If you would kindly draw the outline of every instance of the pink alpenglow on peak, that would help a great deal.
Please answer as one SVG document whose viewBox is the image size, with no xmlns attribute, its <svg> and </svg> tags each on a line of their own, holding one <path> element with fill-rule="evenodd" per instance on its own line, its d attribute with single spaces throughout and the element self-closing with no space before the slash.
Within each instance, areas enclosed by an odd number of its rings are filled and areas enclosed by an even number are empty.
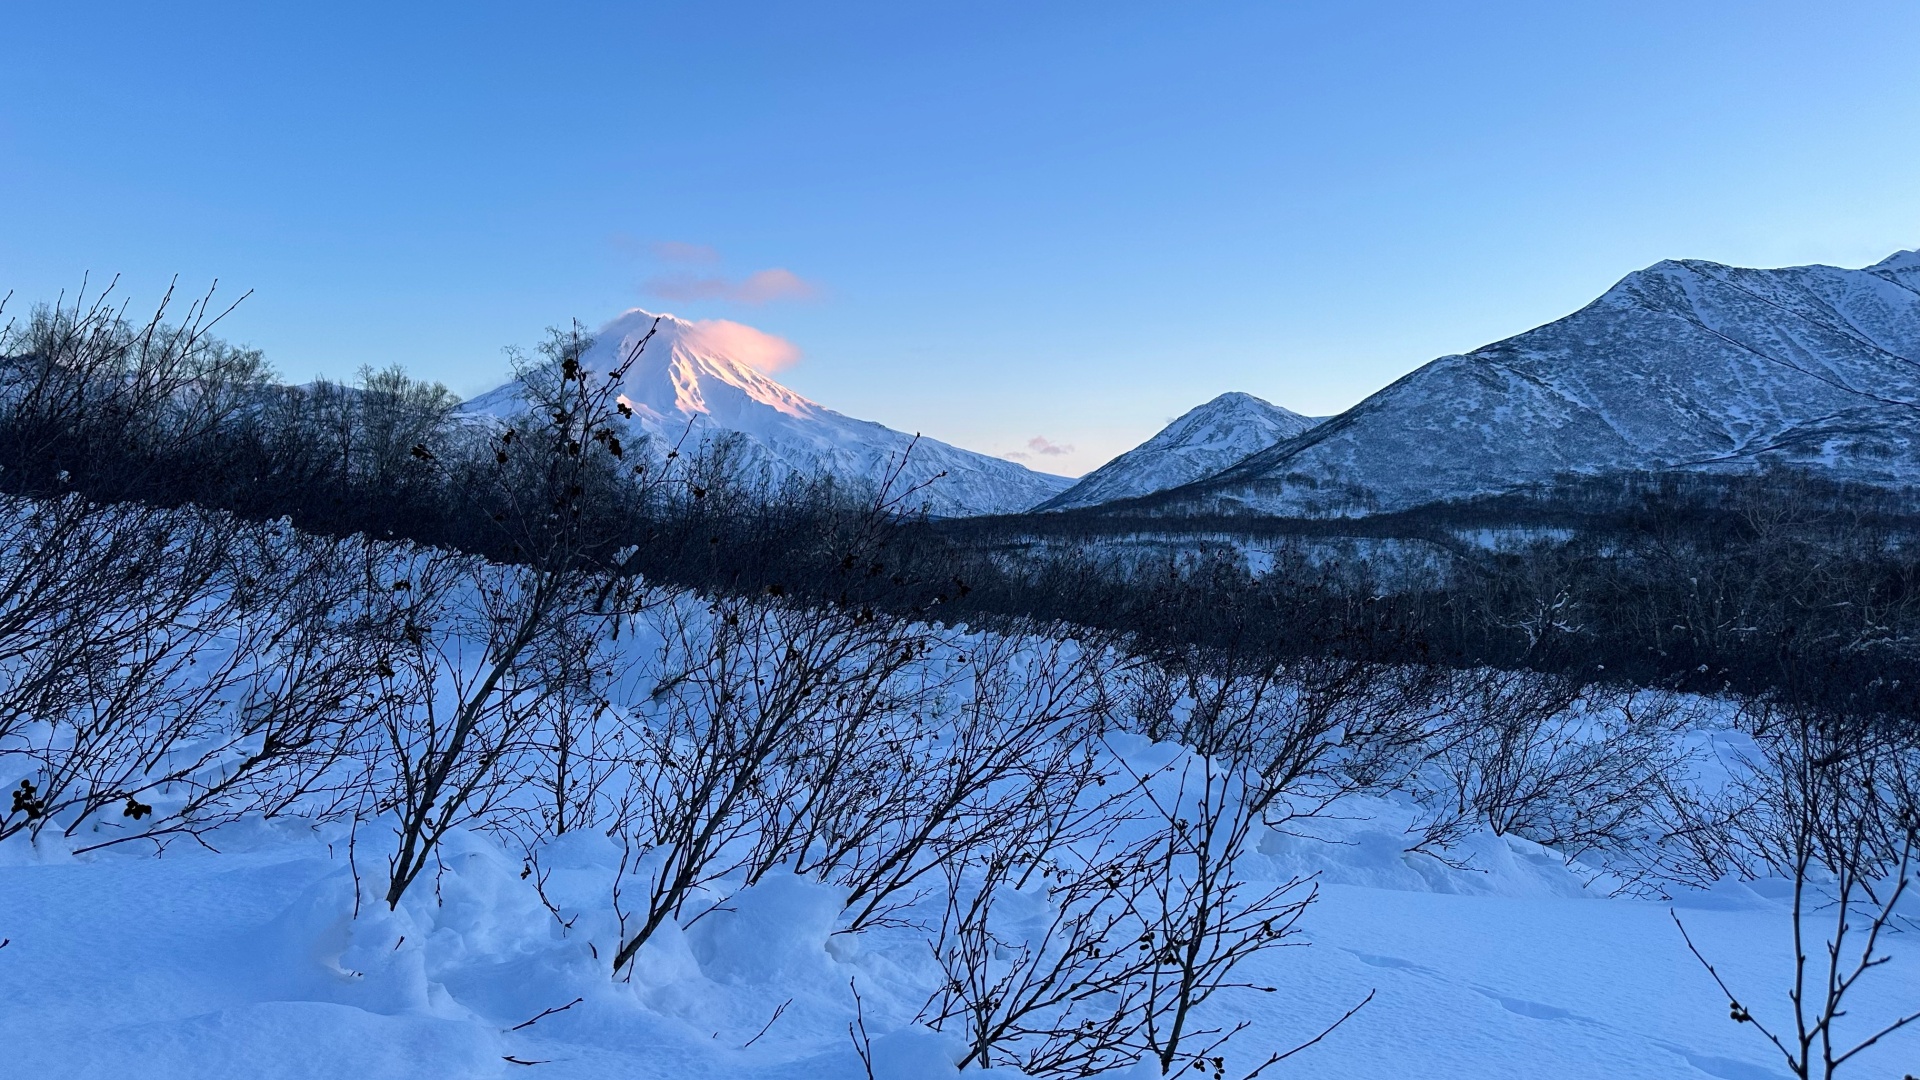
<svg viewBox="0 0 1920 1080">
<path fill-rule="evenodd" d="M 737 322 L 716 319 L 692 322 L 689 337 L 696 347 L 720 356 L 727 357 L 763 373 L 770 373 L 790 367 L 800 359 L 801 350 L 790 341 Z"/>
</svg>

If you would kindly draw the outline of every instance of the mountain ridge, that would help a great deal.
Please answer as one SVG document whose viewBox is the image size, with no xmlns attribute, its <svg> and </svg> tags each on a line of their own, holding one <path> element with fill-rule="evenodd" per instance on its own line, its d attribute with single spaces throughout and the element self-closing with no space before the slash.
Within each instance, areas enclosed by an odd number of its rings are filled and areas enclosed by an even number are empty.
<svg viewBox="0 0 1920 1080">
<path fill-rule="evenodd" d="M 1770 463 L 1815 468 L 1840 479 L 1897 487 L 1920 482 L 1920 254 L 1902 251 L 1863 269 L 1811 266 L 1756 270 L 1697 260 L 1665 260 L 1627 275 L 1592 302 L 1567 316 L 1467 353 L 1440 357 L 1394 381 L 1344 413 L 1152 500 L 1164 512 L 1235 512 L 1337 517 L 1494 493 L 1562 476 L 1651 469 L 1759 469 Z"/>
</svg>

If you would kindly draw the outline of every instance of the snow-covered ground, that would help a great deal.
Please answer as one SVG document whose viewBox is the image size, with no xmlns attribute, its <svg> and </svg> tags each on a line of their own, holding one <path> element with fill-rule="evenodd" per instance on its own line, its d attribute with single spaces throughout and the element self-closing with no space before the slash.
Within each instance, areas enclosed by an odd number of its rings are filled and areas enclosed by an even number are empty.
<svg viewBox="0 0 1920 1080">
<path fill-rule="evenodd" d="M 352 681 L 281 680 L 282 673 L 379 638 L 318 628 L 276 635 L 280 589 L 263 601 L 211 587 L 120 648 L 194 693 L 144 699 L 128 665 L 0 715 L 0 787 L 14 793 L 0 844 L 0 1078 L 554 1077 L 642 1079 L 843 1077 L 916 1080 L 955 1076 L 965 1012 L 929 1010 L 961 974 L 989 985 L 1028 956 L 1130 958 L 1070 1022 L 1038 1010 L 1044 1038 L 1074 1040 L 1089 1015 L 1139 1016 L 1171 962 L 1133 957 L 1133 942 L 1167 942 L 1198 852 L 1240 852 L 1215 911 L 1253 910 L 1270 887 L 1306 904 L 1291 936 L 1224 935 L 1262 943 L 1195 1014 L 1199 1028 L 1242 1029 L 1207 1075 L 1238 1080 L 1373 997 L 1337 1031 L 1259 1075 L 1363 1078 L 1784 1077 L 1787 1070 L 1688 952 L 1670 906 L 1755 1016 L 1785 1027 L 1791 963 L 1790 884 L 1725 880 L 1703 891 L 1633 876 L 1665 825 L 1630 822 L 1583 862 L 1515 834 L 1571 836 L 1654 779 L 1713 792 L 1736 778 L 1745 738 L 1716 702 L 1638 709 L 1639 696 L 1591 690 L 1518 735 L 1504 727 L 1531 707 L 1523 675 L 1408 710 L 1395 673 L 1281 668 L 1288 681 L 1211 683 L 1207 667 L 1176 671 L 1081 647 L 1054 628 L 1019 636 L 661 588 L 612 635 L 587 607 L 556 644 L 594 673 L 574 697 L 543 697 L 536 677 L 500 684 L 492 757 L 469 745 L 457 766 L 480 779 L 453 829 L 393 909 L 386 902 L 396 817 L 452 715 L 498 647 L 522 572 L 406 546 L 335 547 L 270 525 L 258 536 L 308 583 L 343 566 L 373 594 L 334 612 L 344 625 L 403 614 L 404 626 Z M 1849 999 L 1843 1038 L 1920 1006 L 1920 945 L 1902 931 Z M 1197 789 L 1231 809 L 1288 741 L 1311 750 L 1270 810 L 1333 784 L 1342 793 L 1311 813 L 1205 817 Z M 1517 771 L 1536 794 L 1502 836 L 1445 814 L 1491 766 Z M 270 758 L 260 725 L 282 706 L 322 726 L 337 754 Z M 1850 1061 L 1842 1080 L 1920 1072 L 1920 1024 Z M 38 638 L 16 624 L 0 687 L 13 694 L 34 653 L 71 641 L 70 596 Z M 1007 866 L 971 969 L 953 965 L 980 882 Z M 1261 767 L 1234 772 L 1144 733 L 1183 725 Z M 1392 758 L 1475 699 L 1492 703 L 1398 772 Z M 842 890 L 858 883 L 886 917 L 863 920 Z M 4 552 L 18 562 L 41 532 L 20 525 Z M 674 859 L 689 860 L 684 894 L 661 889 Z M 1075 910 L 1112 936 L 1059 933 Z M 673 914 L 639 944 L 648 903 Z M 1473 757 L 1505 737 L 1521 737 L 1515 755 Z M 112 631 L 103 615 L 82 626 L 89 641 Z M 52 576 L 91 549 L 73 540 Z M 95 691 L 135 705 L 103 712 Z M 623 942 L 639 950 L 615 975 Z"/>
<path fill-rule="evenodd" d="M 463 834 L 450 844 L 445 874 L 388 913 L 370 880 L 355 917 L 353 841 L 347 826 L 280 822 L 233 826 L 212 839 L 219 851 L 179 844 L 162 855 L 117 849 L 78 858 L 13 842 L 0 856 L 0 1075 L 68 1078 L 347 1077 L 359 1080 L 518 1076 L 561 1078 L 864 1077 L 848 1031 L 858 987 L 878 1078 L 950 1077 L 958 1043 L 912 1024 L 930 984 L 925 938 L 906 928 L 833 936 L 839 901 L 833 888 L 789 875 L 770 877 L 697 926 L 649 945 L 630 982 L 607 978 L 612 928 L 592 913 L 618 855 L 602 836 L 575 833 L 549 848 L 549 897 L 586 913 L 564 934 L 521 873 L 522 862 L 485 837 Z M 1363 1078 L 1768 1078 L 1788 1075 L 1750 1026 L 1729 1022 L 1726 1004 L 1686 949 L 1664 902 L 1602 898 L 1556 855 L 1523 840 L 1477 835 L 1461 850 L 1478 868 L 1455 870 L 1403 851 L 1401 810 L 1388 800 L 1357 799 L 1324 839 L 1266 834 L 1249 870 L 1277 882 L 1305 868 L 1322 872 L 1320 895 L 1302 922 L 1309 945 L 1260 955 L 1244 971 L 1275 991 L 1223 993 L 1216 1018 L 1252 1022 L 1227 1050 L 1230 1076 L 1310 1037 L 1372 990 L 1375 999 L 1336 1032 L 1264 1075 Z M 1781 1018 L 1790 957 L 1784 881 L 1681 894 L 1672 906 L 1758 1016 Z M 1863 984 L 1855 1024 L 1920 1001 L 1920 946 L 1898 939 L 1892 962 Z M 1896 1077 L 1920 1064 L 1920 1038 L 1905 1032 L 1859 1058 L 1843 1076 Z M 363 878 L 375 856 L 356 850 Z"/>
</svg>

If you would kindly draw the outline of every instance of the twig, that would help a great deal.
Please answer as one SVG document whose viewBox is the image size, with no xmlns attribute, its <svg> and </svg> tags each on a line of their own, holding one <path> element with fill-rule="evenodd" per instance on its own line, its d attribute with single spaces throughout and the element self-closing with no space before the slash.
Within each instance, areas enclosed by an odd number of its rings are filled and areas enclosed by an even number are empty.
<svg viewBox="0 0 1920 1080">
<path fill-rule="evenodd" d="M 755 1035 L 742 1045 L 742 1050 L 750 1047 L 762 1037 L 781 1016 L 794 999 L 789 998 L 775 1009 L 769 1020 Z"/>
<path fill-rule="evenodd" d="M 1751 1022 L 1787 1059 L 1790 1066 L 1794 1065 L 1796 1059 L 1783 1043 L 1742 1005 L 1712 965 L 1697 948 L 1692 941 L 1676 910 L 1670 907 L 1669 912 L 1690 952 L 1709 974 L 1728 1000 L 1731 1015 L 1736 1021 Z"/>
<path fill-rule="evenodd" d="M 565 1005 L 546 1009 L 532 1018 L 507 1030 L 511 1031 L 517 1031 L 530 1026 L 547 1016 L 563 1012 L 584 1001 L 584 997 L 577 997 Z"/>
<path fill-rule="evenodd" d="M 860 1058 L 867 1080 L 875 1080 L 872 1065 L 871 1040 L 864 1023 L 863 1002 L 857 990 L 855 979 L 850 977 L 849 984 L 856 1008 L 856 1020 L 848 1025 L 849 1036 L 852 1041 L 856 1055 Z"/>
<path fill-rule="evenodd" d="M 1254 1080 L 1270 1066 L 1286 1059 L 1320 1042 L 1354 1015 L 1374 998 L 1377 992 L 1376 988 L 1371 990 L 1363 1000 L 1352 1007 L 1311 1039 L 1294 1047 L 1283 1053 L 1275 1053 L 1264 1063 L 1245 1076 L 1242 1080 Z"/>
</svg>

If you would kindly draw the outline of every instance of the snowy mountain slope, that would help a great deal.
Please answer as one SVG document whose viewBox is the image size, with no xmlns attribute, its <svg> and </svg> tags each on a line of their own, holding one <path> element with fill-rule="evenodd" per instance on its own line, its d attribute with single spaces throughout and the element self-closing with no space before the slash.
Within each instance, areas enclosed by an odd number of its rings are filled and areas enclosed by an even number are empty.
<svg viewBox="0 0 1920 1080">
<path fill-rule="evenodd" d="M 1068 509 L 1143 495 L 1185 484 L 1221 471 L 1256 452 L 1303 432 L 1318 422 L 1245 393 L 1229 391 L 1183 414 L 1146 442 L 1107 463 L 1037 509 L 1048 510 Z"/>
<path fill-rule="evenodd" d="M 1360 513 L 1497 491 L 1566 474 L 1665 468 L 1752 469 L 1771 462 L 1817 467 L 1837 479 L 1895 485 L 1920 483 L 1920 252 L 1906 251 L 1860 271 L 1818 265 L 1759 271 L 1699 261 L 1666 261 L 1629 275 L 1593 303 L 1567 317 L 1470 353 L 1439 358 L 1381 390 L 1347 412 L 1170 496 L 1170 507 L 1293 514 Z"/>
<path fill-rule="evenodd" d="M 729 432 L 743 436 L 749 467 L 774 482 L 791 472 L 879 484 L 913 445 L 894 490 L 928 484 L 919 497 L 933 514 L 947 516 L 1015 512 L 1034 506 L 1073 484 L 1069 478 L 1036 472 L 1012 462 L 924 438 L 918 440 L 880 424 L 845 416 L 797 394 L 744 362 L 725 337 L 670 315 L 660 315 L 658 331 L 622 384 L 623 398 L 635 412 L 632 423 L 665 444 L 693 447 Z M 654 326 L 656 315 L 634 308 L 602 327 L 584 363 L 591 370 L 609 370 Z M 518 410 L 520 400 L 518 384 L 509 384 L 470 400 L 463 408 L 471 414 L 506 415 Z"/>
</svg>

